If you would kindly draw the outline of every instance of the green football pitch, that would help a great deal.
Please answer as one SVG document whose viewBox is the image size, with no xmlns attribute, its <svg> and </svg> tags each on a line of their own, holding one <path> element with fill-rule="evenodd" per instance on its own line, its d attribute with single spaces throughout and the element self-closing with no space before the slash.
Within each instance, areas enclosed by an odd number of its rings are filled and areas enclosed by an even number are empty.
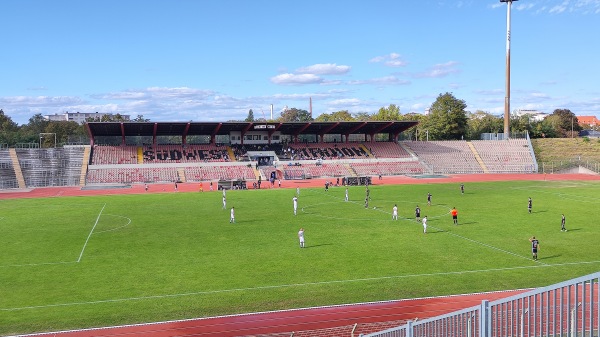
<svg viewBox="0 0 600 337">
<path fill-rule="evenodd" d="M 0 334 L 35 332 L 157 321 L 314 306 L 420 297 L 544 286 L 597 271 L 600 267 L 598 210 L 600 206 L 600 184 L 596 182 L 560 181 L 466 183 L 464 196 L 456 184 L 438 184 L 371 186 L 369 207 L 365 209 L 365 187 L 349 187 L 349 202 L 344 201 L 345 187 L 304 189 L 300 190 L 298 214 L 294 217 L 292 202 L 296 189 L 227 191 L 227 209 L 222 208 L 221 192 L 174 193 L 0 200 Z M 413 214 L 417 204 L 429 221 L 427 235 Z M 532 260 L 529 239 L 535 235 L 540 241 L 539 261 Z M 306 248 L 299 248 L 297 232 L 302 226 L 305 230 Z M 452 207 L 457 207 L 459 224 L 454 226 L 449 212 Z M 568 233 L 560 230 L 561 212 L 565 214 Z M 391 212 L 395 203 L 399 210 L 399 220 L 393 222 Z M 236 209 L 236 223 L 229 224 L 230 207 Z M 527 197 L 533 198 L 532 214 L 527 211 Z M 432 205 L 427 207 L 426 194 L 432 193 Z"/>
</svg>

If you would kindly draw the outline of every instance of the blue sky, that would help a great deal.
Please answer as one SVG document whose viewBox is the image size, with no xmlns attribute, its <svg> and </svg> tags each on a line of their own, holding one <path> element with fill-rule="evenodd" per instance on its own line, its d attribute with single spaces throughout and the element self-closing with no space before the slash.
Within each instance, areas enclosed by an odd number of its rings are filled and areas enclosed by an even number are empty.
<svg viewBox="0 0 600 337">
<path fill-rule="evenodd" d="M 309 97 L 313 103 L 313 116 L 341 110 L 374 113 L 381 107 L 396 104 L 403 114 L 411 112 L 423 113 L 441 93 L 450 92 L 467 103 L 468 109 L 500 114 L 504 111 L 506 16 L 506 4 L 495 0 L 419 0 L 321 1 L 165 0 L 53 0 L 13 0 L 1 2 L 2 32 L 0 36 L 0 108 L 18 124 L 26 123 L 32 115 L 71 112 L 108 112 L 143 116 L 154 121 L 222 121 L 245 118 L 251 108 L 256 117 L 270 117 L 271 103 L 276 117 L 285 106 L 309 110 Z M 550 113 L 557 108 L 568 108 L 577 115 L 600 115 L 600 0 L 518 0 L 512 4 L 511 64 L 512 68 L 512 109 L 533 109 Z"/>
</svg>

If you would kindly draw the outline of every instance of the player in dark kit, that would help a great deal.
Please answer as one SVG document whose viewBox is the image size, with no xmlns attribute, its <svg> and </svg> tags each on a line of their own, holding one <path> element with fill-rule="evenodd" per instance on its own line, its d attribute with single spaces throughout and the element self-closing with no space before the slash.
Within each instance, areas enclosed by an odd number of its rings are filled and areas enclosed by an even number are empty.
<svg viewBox="0 0 600 337">
<path fill-rule="evenodd" d="M 531 242 L 531 243 L 533 259 L 537 261 L 538 257 L 539 241 L 534 236 L 528 240 Z"/>
<path fill-rule="evenodd" d="M 564 214 L 562 214 L 561 217 L 561 231 L 565 231 L 566 233 L 567 229 L 565 228 L 566 220 L 566 219 Z"/>
<path fill-rule="evenodd" d="M 465 184 L 461 183 L 460 188 L 461 194 L 464 194 L 464 185 Z"/>
<path fill-rule="evenodd" d="M 531 215 L 532 211 L 532 201 L 531 197 L 529 197 L 528 202 L 528 213 L 530 213 Z"/>
<path fill-rule="evenodd" d="M 420 215 L 421 211 L 418 205 L 417 204 L 415 211 L 415 215 L 417 223 L 418 222 L 420 221 Z"/>
<path fill-rule="evenodd" d="M 431 206 L 431 199 L 432 195 L 428 192 L 427 197 L 427 205 L 430 206 Z"/>
</svg>

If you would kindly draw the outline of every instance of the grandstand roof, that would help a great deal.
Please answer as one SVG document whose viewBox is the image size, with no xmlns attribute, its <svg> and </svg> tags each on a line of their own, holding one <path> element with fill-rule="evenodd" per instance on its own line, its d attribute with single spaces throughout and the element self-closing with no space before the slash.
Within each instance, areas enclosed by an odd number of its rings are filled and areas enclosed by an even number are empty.
<svg viewBox="0 0 600 337">
<path fill-rule="evenodd" d="M 246 132 L 255 130 L 268 131 L 279 131 L 283 134 L 291 135 L 312 134 L 367 134 L 384 133 L 397 134 L 419 123 L 416 121 L 352 121 L 348 122 L 290 122 L 286 123 L 276 122 L 261 123 L 257 122 L 95 122 L 85 123 L 91 138 L 99 136 L 114 136 L 118 137 L 135 136 L 177 136 L 200 135 L 229 135 L 232 131 Z"/>
</svg>

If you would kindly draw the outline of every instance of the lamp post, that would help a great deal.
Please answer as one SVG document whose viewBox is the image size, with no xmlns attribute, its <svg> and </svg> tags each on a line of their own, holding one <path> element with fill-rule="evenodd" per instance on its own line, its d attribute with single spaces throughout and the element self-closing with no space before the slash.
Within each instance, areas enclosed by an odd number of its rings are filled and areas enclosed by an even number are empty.
<svg viewBox="0 0 600 337">
<path fill-rule="evenodd" d="M 42 144 L 43 136 L 40 135 L 39 138 L 39 148 L 42 148 Z"/>
<path fill-rule="evenodd" d="M 508 139 L 510 134 L 510 76 L 510 46 L 511 24 L 511 8 L 512 2 L 518 0 L 500 0 L 500 2 L 507 2 L 507 23 L 506 46 L 506 87 L 505 100 L 504 123 L 504 139 Z"/>
</svg>

